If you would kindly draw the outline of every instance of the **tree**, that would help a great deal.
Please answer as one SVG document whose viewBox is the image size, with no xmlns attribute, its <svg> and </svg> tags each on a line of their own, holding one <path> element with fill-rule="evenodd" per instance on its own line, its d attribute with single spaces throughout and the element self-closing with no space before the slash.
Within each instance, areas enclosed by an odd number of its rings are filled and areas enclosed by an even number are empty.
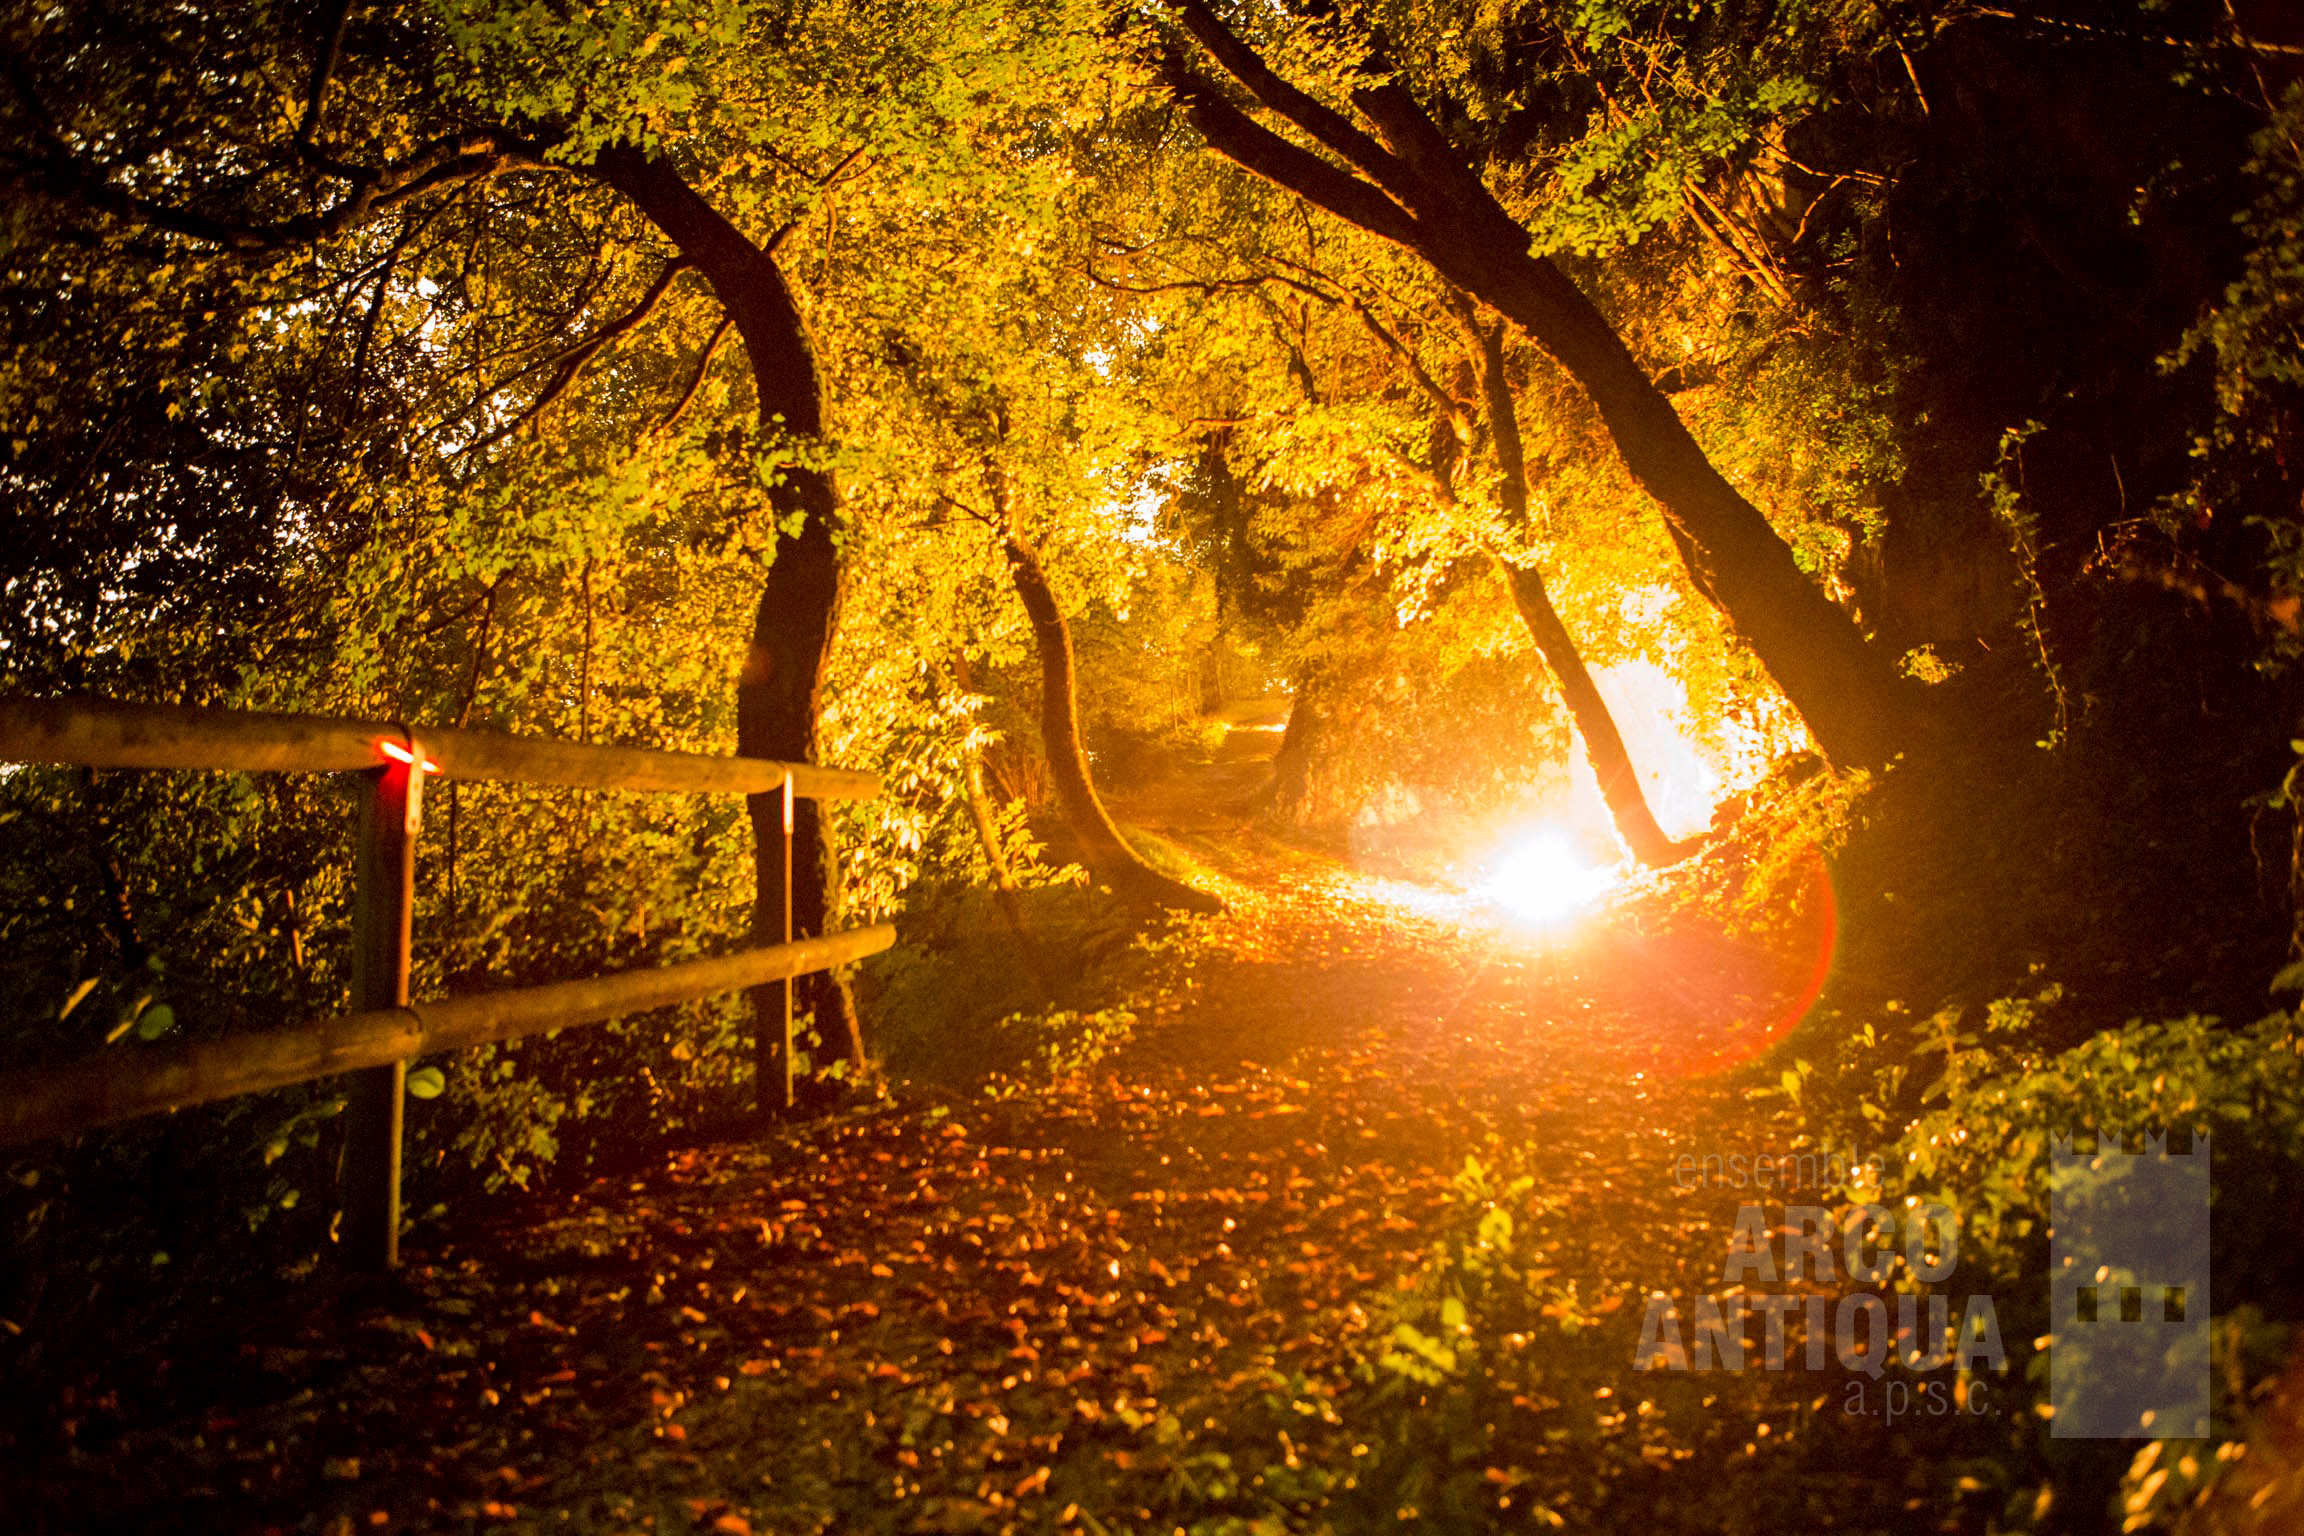
<svg viewBox="0 0 2304 1536">
<path fill-rule="evenodd" d="M 1188 327 L 1170 350 L 1192 371 L 1198 359 L 1262 347 L 1271 355 L 1238 369 L 1270 376 L 1266 389 L 1234 388 L 1219 370 L 1202 368 L 1174 410 L 1197 409 L 1246 461 L 1244 431 L 1286 439 L 1303 478 L 1327 481 L 1366 509 L 1351 537 L 1397 546 L 1437 522 L 1431 537 L 1481 551 L 1506 577 L 1529 638 L 1554 675 L 1624 844 L 1645 862 L 1667 862 L 1677 850 L 1652 813 L 1619 732 L 1539 573 L 1526 463 L 1502 333 L 1480 321 L 1469 298 L 1350 230 L 1319 237 L 1253 194 L 1226 204 L 1217 228 L 1184 225 L 1101 232 L 1099 240 L 1128 256 L 1101 279 L 1116 291 L 1169 299 L 1168 327 Z M 1260 607 L 1253 546 L 1244 540 L 1239 487 L 1220 452 L 1204 447 L 1199 467 L 1185 477 L 1208 524 L 1208 559 L 1227 572 L 1235 611 Z M 1282 800 L 1299 805 L 1309 797 L 1305 770 L 1327 701 L 1323 681 L 1306 676 L 1277 765 Z M 1388 471 L 1410 470 L 1425 495 L 1398 497 L 1382 488 Z M 1176 169 L 1165 191 L 1170 202 L 1189 203 L 1194 190 L 1188 173 Z M 1324 354 L 1339 359 L 1334 385 L 1312 383 Z M 1339 570 L 1322 580 L 1352 580 Z"/>
<path fill-rule="evenodd" d="M 1074 648 L 1069 623 L 1036 551 L 1028 541 L 1002 482 L 994 476 L 993 497 L 1001 528 L 1001 547 L 1016 592 L 1030 623 L 1041 672 L 1041 733 L 1057 797 L 1089 868 L 1126 899 L 1202 911 L 1220 910 L 1220 904 L 1206 894 L 1157 872 L 1128 844 L 1096 789 L 1081 735 Z"/>
<path fill-rule="evenodd" d="M 17 181 L 64 213 L 154 228 L 241 265 L 244 283 L 311 249 L 362 238 L 378 220 L 423 224 L 438 204 L 491 179 L 513 173 L 555 177 L 564 166 L 626 198 L 679 254 L 631 314 L 582 343 L 556 349 L 551 369 L 523 368 L 480 391 L 482 405 L 500 392 L 527 397 L 495 422 L 465 429 L 458 456 L 492 449 L 561 398 L 607 342 L 649 314 L 680 269 L 693 267 L 709 281 L 749 356 L 763 443 L 781 456 L 767 492 L 783 534 L 763 585 L 737 681 L 737 750 L 747 755 L 799 760 L 813 756 L 822 674 L 837 620 L 841 584 L 834 538 L 838 504 L 829 474 L 812 457 L 823 426 L 823 394 L 798 308 L 771 253 L 713 208 L 668 158 L 596 131 L 596 120 L 524 116 L 533 98 L 488 86 L 492 52 L 537 37 L 530 22 L 489 34 L 465 94 L 504 113 L 498 122 L 429 109 L 431 134 L 411 150 L 359 164 L 330 143 L 328 121 L 350 91 L 372 106 L 375 91 L 399 87 L 398 72 L 426 73 L 423 61 L 446 40 L 403 32 L 369 32 L 374 59 L 347 48 L 346 7 L 316 41 L 302 111 L 287 135 L 249 136 L 229 151 L 269 166 L 269 180 L 249 178 L 219 198 L 223 174 L 181 154 L 158 191 L 124 189 L 155 135 L 106 160 L 81 149 L 86 131 L 49 113 L 29 68 L 12 72 L 23 148 L 12 157 Z M 792 917 L 800 937 L 822 932 L 829 914 L 829 846 L 815 805 L 796 806 Z M 751 805 L 761 917 L 782 899 L 779 796 L 761 796 Z M 852 1006 L 837 978 L 819 975 L 802 988 L 857 1066 L 865 1060 Z M 98 65 L 117 86 L 122 60 L 98 52 Z M 82 80 L 75 105 L 86 113 L 99 98 Z M 482 225 L 474 238 L 500 234 Z"/>
<path fill-rule="evenodd" d="M 1854 623 L 1809 582 L 1763 515 L 1719 474 L 1660 389 L 1591 301 L 1551 259 L 1531 253 L 1529 232 L 1506 211 L 1377 51 L 1349 96 L 1375 134 L 1281 78 L 1200 0 L 1183 0 L 1178 15 L 1199 50 L 1255 102 L 1344 162 L 1342 167 L 1263 126 L 1170 43 L 1162 56 L 1166 80 L 1190 120 L 1216 152 L 1342 219 L 1417 254 L 1440 276 L 1489 305 L 1533 338 L 1589 395 L 1633 477 L 1656 499 L 1696 586 L 1722 609 L 1792 700 L 1827 753 L 1851 765 L 1878 764 L 1894 754 L 1910 722 L 1892 668 L 1868 647 Z"/>
<path fill-rule="evenodd" d="M 791 761 L 815 759 L 822 682 L 839 615 L 842 575 L 835 539 L 837 496 L 829 473 L 798 457 L 782 467 L 770 489 L 783 536 L 762 585 L 751 637 L 737 680 L 737 751 L 741 755 Z M 776 261 L 696 193 L 669 163 L 624 144 L 607 148 L 591 163 L 590 172 L 628 198 L 710 280 L 747 350 L 764 435 L 807 448 L 823 436 L 823 391 L 800 313 Z M 790 926 L 801 938 L 827 932 L 835 851 L 818 806 L 812 801 L 794 802 Z M 752 795 L 748 807 L 755 847 L 757 931 L 767 936 L 783 905 L 783 800 L 779 794 Z M 836 1020 L 849 1061 L 860 1070 L 867 1060 L 853 1002 L 834 973 L 818 973 L 806 988 L 821 1027 Z"/>
<path fill-rule="evenodd" d="M 1499 558 L 1516 605 L 1540 654 L 1554 675 L 1620 836 L 1640 861 L 1654 866 L 1671 862 L 1678 848 L 1658 825 L 1614 719 L 1560 615 L 1554 607 L 1535 561 Z M 1467 312 L 1464 318 L 1479 348 L 1479 372 L 1493 453 L 1499 467 L 1499 493 L 1508 527 L 1524 535 L 1529 515 L 1529 478 L 1516 405 L 1506 367 L 1501 329 L 1483 325 Z"/>
</svg>

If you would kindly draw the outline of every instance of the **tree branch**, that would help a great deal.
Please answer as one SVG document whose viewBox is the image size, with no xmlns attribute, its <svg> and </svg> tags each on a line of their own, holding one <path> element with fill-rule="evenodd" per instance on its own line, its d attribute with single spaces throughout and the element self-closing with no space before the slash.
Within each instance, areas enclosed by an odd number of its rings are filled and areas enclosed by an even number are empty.
<svg viewBox="0 0 2304 1536">
<path fill-rule="evenodd" d="M 733 318 L 724 311 L 721 319 L 704 346 L 696 369 L 688 385 L 676 403 L 656 424 L 654 431 L 662 432 L 673 426 L 699 392 L 707 376 L 719 346 L 734 324 Z"/>
<path fill-rule="evenodd" d="M 559 355 L 553 376 L 541 391 L 513 419 L 454 455 L 459 459 L 484 452 L 528 424 L 565 394 L 586 367 L 609 343 L 639 325 L 657 306 L 679 275 L 693 264 L 683 256 L 669 262 L 633 309 L 602 326 L 599 330 Z"/>
<path fill-rule="evenodd" d="M 1165 85 L 1212 148 L 1273 185 L 1308 200 L 1351 223 L 1403 246 L 1414 246 L 1418 232 L 1414 215 L 1382 190 L 1277 135 L 1234 106 L 1214 83 L 1191 69 L 1173 49 L 1167 49 L 1160 64 Z"/>
<path fill-rule="evenodd" d="M 1178 0 L 1177 10 L 1185 28 L 1216 63 L 1248 91 L 1256 101 L 1304 131 L 1358 169 L 1396 201 L 1420 212 L 1428 192 L 1402 162 L 1344 116 L 1278 76 L 1260 56 L 1227 28 L 1201 0 Z"/>
<path fill-rule="evenodd" d="M 588 169 L 589 173 L 624 196 L 704 274 L 732 319 L 750 357 L 763 418 L 781 417 L 786 430 L 803 437 L 818 436 L 822 429 L 822 403 L 806 326 L 775 259 L 689 186 L 670 162 L 626 144 L 605 148 Z"/>
<path fill-rule="evenodd" d="M 341 58 L 344 39 L 352 8 L 352 0 L 335 0 L 323 41 L 316 57 L 306 96 L 303 114 L 296 131 L 295 141 L 301 152 L 313 149 L 327 90 Z"/>
<path fill-rule="evenodd" d="M 0 151 L 0 159 L 16 170 L 11 180 L 59 202 L 81 204 L 114 217 L 144 223 L 245 257 L 260 259 L 323 242 L 427 192 L 479 180 L 514 169 L 558 169 L 542 158 L 542 148 L 496 128 L 475 128 L 442 135 L 401 161 L 364 169 L 325 163 L 328 174 L 351 182 L 351 191 L 329 211 L 272 221 L 233 220 L 131 192 L 114 181 L 112 168 L 75 152 L 44 103 L 21 55 L 11 50 L 4 65 L 10 91 L 31 121 L 42 152 L 34 156 Z M 340 15 L 308 91 L 305 117 L 293 142 L 300 159 L 316 155 L 308 138 L 340 48 L 344 17 Z"/>
<path fill-rule="evenodd" d="M 1442 412 L 1458 442 L 1469 445 L 1471 437 L 1471 425 L 1462 403 L 1435 380 L 1424 367 L 1412 348 L 1380 321 L 1369 304 L 1357 294 L 1347 291 L 1347 300 L 1371 334 L 1401 361 L 1413 381 Z"/>
<path fill-rule="evenodd" d="M 1515 534 L 1524 536 L 1531 502 L 1524 447 L 1515 401 L 1507 372 L 1501 322 L 1483 325 L 1474 318 L 1469 322 L 1478 347 L 1480 377 L 1490 422 L 1492 448 L 1501 473 L 1499 497 Z M 1467 299 L 1463 311 L 1469 316 L 1472 309 Z"/>
</svg>

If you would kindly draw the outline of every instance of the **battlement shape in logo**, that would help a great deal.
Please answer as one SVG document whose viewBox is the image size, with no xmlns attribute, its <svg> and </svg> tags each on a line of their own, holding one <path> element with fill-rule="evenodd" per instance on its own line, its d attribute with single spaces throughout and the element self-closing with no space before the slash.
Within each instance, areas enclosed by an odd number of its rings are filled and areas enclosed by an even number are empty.
<svg viewBox="0 0 2304 1536">
<path fill-rule="evenodd" d="M 2081 1150 L 2070 1135 L 2051 1137 L 2051 1433 L 2058 1438 L 2188 1438 L 2207 1433 L 2209 1385 L 2209 1228 L 2211 1143 L 2203 1131 L 2184 1154 L 2169 1152 L 2165 1133 L 2146 1137 L 2142 1152 L 2130 1153 L 2114 1138 L 2098 1136 L 2091 1150 Z"/>
<path fill-rule="evenodd" d="M 2101 1158 L 2121 1157 L 2190 1164 L 2196 1161 L 2204 1166 L 2209 1160 L 2212 1136 L 2207 1130 L 2193 1132 L 2191 1149 L 2183 1154 L 2167 1151 L 2169 1137 L 2165 1132 L 2149 1133 L 2143 1138 L 2143 1152 L 2127 1153 L 2121 1138 L 2098 1134 L 2094 1151 L 2076 1151 L 2076 1138 L 2069 1134 L 2051 1133 L 2049 1140 L 2052 1168 L 2061 1165 L 2088 1165 Z"/>
</svg>

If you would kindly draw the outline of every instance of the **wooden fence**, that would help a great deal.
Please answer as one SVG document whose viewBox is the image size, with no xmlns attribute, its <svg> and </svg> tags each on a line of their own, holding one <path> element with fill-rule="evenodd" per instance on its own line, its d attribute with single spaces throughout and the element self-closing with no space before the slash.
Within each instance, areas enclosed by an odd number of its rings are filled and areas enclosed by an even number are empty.
<svg viewBox="0 0 2304 1536">
<path fill-rule="evenodd" d="M 0 762 L 73 764 L 101 768 L 360 773 L 362 777 L 354 906 L 351 1013 L 302 1025 L 214 1040 L 108 1051 L 61 1066 L 0 1075 L 0 1146 L 65 1135 L 140 1116 L 344 1073 L 353 1073 L 347 1115 L 343 1237 L 352 1262 L 386 1269 L 397 1263 L 405 1067 L 416 1056 L 603 1020 L 727 991 L 772 986 L 782 1034 L 764 1027 L 756 1040 L 757 1090 L 763 1109 L 793 1102 L 792 979 L 886 950 L 896 937 L 887 924 L 794 942 L 790 931 L 793 799 L 871 798 L 880 788 L 872 775 L 806 764 L 589 745 L 384 722 L 93 701 L 0 698 Z M 425 779 L 433 777 L 587 788 L 780 795 L 783 880 L 769 891 L 762 927 L 782 941 L 713 959 L 528 988 L 416 1004 L 409 995 L 415 856 Z"/>
</svg>

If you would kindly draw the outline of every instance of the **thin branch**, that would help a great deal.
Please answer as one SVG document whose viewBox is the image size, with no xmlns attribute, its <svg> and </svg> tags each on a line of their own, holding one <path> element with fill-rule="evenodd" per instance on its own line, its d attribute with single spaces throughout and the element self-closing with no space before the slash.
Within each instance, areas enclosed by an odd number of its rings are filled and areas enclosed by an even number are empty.
<svg viewBox="0 0 2304 1536">
<path fill-rule="evenodd" d="M 352 0 L 335 0 L 322 45 L 317 54 L 307 91 L 303 114 L 296 131 L 295 142 L 301 151 L 313 148 L 326 95 L 335 71 L 340 63 L 345 35 L 352 8 Z"/>
<path fill-rule="evenodd" d="M 1693 220 L 1701 232 L 1725 254 L 1734 266 L 1786 310 L 1797 310 L 1797 301 L 1767 252 L 1766 244 L 1702 188 L 1701 184 L 1692 180 L 1686 188 Z"/>
<path fill-rule="evenodd" d="M 1472 436 L 1470 420 L 1461 402 L 1431 377 L 1412 348 L 1381 322 L 1370 305 L 1357 294 L 1347 291 L 1347 300 L 1368 331 L 1401 361 L 1413 381 L 1441 411 L 1458 442 L 1469 445 Z"/>
<path fill-rule="evenodd" d="M 631 309 L 560 355 L 554 375 L 537 395 L 512 420 L 457 453 L 459 459 L 484 452 L 528 424 L 565 394 L 589 363 L 613 340 L 633 329 L 650 315 L 681 273 L 692 264 L 684 257 L 670 260 L 640 301 Z"/>
<path fill-rule="evenodd" d="M 689 383 L 677 402 L 655 425 L 654 432 L 668 431 L 677 421 L 697 395 L 705 381 L 719 346 L 734 324 L 733 317 L 723 311 L 722 317 L 704 346 L 696 369 Z"/>
<path fill-rule="evenodd" d="M 936 501 L 989 528 L 999 529 L 1004 525 L 995 515 L 969 505 L 945 491 L 939 490 L 936 494 Z M 1004 510 L 1005 495 L 998 495 L 996 499 L 996 510 Z"/>
<path fill-rule="evenodd" d="M 588 556 L 581 567 L 581 588 L 583 619 L 583 643 L 579 684 L 579 742 L 588 744 L 590 740 L 589 724 L 595 632 L 595 623 L 592 580 L 595 560 Z"/>
<path fill-rule="evenodd" d="M 1342 303 L 1339 297 L 1281 273 L 1263 272 L 1237 278 L 1181 279 L 1162 283 L 1131 284 L 1103 275 L 1091 265 L 1081 270 L 1091 283 L 1109 290 L 1138 295 L 1152 295 L 1169 292 L 1194 292 L 1207 296 L 1236 292 L 1259 293 L 1268 285 L 1278 285 L 1328 304 Z"/>
<path fill-rule="evenodd" d="M 471 666 L 454 723 L 457 729 L 465 729 L 475 703 L 496 614 L 497 600 L 502 587 L 509 578 L 509 572 L 499 575 L 487 584 L 474 644 Z"/>
<path fill-rule="evenodd" d="M 1968 12 L 1977 16 L 2074 32 L 2109 40 L 2182 50 L 2200 48 L 2229 47 L 2256 54 L 2279 57 L 2304 57 L 2304 45 L 2264 42 L 2235 31 L 2229 37 L 2189 40 L 2161 34 L 2135 33 L 2042 15 L 2029 15 L 1995 7 L 1975 6 Z"/>
<path fill-rule="evenodd" d="M 236 221 L 135 194 L 113 181 L 112 168 L 78 155 L 63 138 L 20 55 L 10 52 L 5 68 L 11 92 L 31 120 L 44 149 L 40 155 L 0 154 L 0 162 L 14 166 L 18 186 L 28 184 L 58 202 L 79 203 L 115 217 L 140 222 L 250 258 L 265 258 L 325 241 L 428 192 L 520 169 L 560 169 L 543 159 L 542 148 L 495 129 L 469 129 L 439 137 L 401 161 L 369 168 L 332 167 L 330 173 L 352 182 L 352 190 L 327 212 L 274 221 Z"/>
</svg>

